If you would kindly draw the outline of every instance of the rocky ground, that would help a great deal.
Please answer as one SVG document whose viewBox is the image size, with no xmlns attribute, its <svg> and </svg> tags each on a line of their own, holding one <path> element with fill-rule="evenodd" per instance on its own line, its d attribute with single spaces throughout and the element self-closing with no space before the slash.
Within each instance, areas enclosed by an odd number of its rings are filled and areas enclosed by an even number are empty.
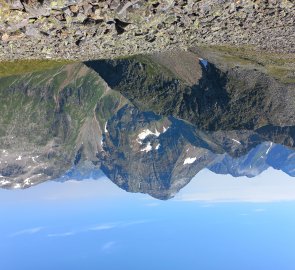
<svg viewBox="0 0 295 270">
<path fill-rule="evenodd" d="M 178 48 L 184 49 L 201 44 L 210 45 L 250 45 L 255 48 L 282 53 L 295 53 L 295 5 L 293 0 L 180 0 L 176 1 L 168 0 L 134 0 L 130 1 L 114 0 L 101 1 L 93 0 L 59 0 L 55 1 L 19 0 L 0 0 L 0 60 L 33 59 L 61 59 L 82 60 L 119 57 L 125 55 L 154 52 Z"/>
</svg>

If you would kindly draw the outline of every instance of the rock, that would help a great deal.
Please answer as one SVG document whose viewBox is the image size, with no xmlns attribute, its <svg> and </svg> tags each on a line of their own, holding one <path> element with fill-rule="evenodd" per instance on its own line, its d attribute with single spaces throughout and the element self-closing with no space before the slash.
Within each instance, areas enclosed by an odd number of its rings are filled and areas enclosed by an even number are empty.
<svg viewBox="0 0 295 270">
<path fill-rule="evenodd" d="M 77 21 L 81 23 L 83 23 L 87 18 L 87 16 L 85 14 L 81 13 L 79 13 L 77 17 Z"/>
<path fill-rule="evenodd" d="M 5 32 L 2 36 L 1 40 L 4 42 L 7 42 L 9 39 L 9 35 L 6 33 Z"/>
<path fill-rule="evenodd" d="M 50 16 L 51 13 L 49 8 L 45 6 L 36 7 L 32 7 L 27 4 L 23 3 L 24 6 L 26 11 L 29 16 L 29 18 L 37 18 L 43 16 Z"/>
<path fill-rule="evenodd" d="M 86 15 L 90 15 L 92 12 L 92 5 L 88 3 L 84 4 L 83 5 L 83 11 L 85 12 L 82 12 Z"/>
<path fill-rule="evenodd" d="M 39 37 L 40 33 L 38 29 L 32 26 L 27 26 L 26 29 L 25 33 L 27 36 L 34 37 L 34 38 Z"/>
<path fill-rule="evenodd" d="M 15 0 L 11 3 L 10 8 L 12 10 L 24 10 L 24 7 L 21 1 L 19 0 Z"/>
<path fill-rule="evenodd" d="M 6 4 L 0 3 L 0 32 L 10 34 L 19 31 L 24 33 L 28 24 L 34 25 L 35 30 L 28 30 L 28 34 L 23 38 L 22 42 L 9 38 L 9 44 L 3 42 L 0 53 L 0 59 L 16 59 L 34 56 L 40 58 L 41 44 L 54 44 L 58 52 L 66 52 L 67 57 L 86 59 L 96 57 L 110 57 L 156 51 L 161 48 L 170 49 L 175 47 L 188 48 L 198 43 L 217 45 L 236 44 L 241 46 L 252 45 L 257 48 L 290 53 L 295 52 L 294 43 L 295 13 L 293 1 L 285 1 L 221 0 L 183 0 L 175 1 L 171 0 L 153 1 L 134 0 L 130 1 L 110 0 L 104 1 L 92 0 L 60 0 L 54 1 L 44 0 L 42 5 L 36 0 L 25 2 L 23 10 L 14 9 L 12 4 Z M 83 42 L 83 50 L 76 46 L 76 38 L 74 34 L 79 28 L 87 38 Z M 11 53 L 10 46 L 21 49 L 24 45 L 33 48 L 27 54 L 16 50 Z M 65 29 L 67 30 L 67 46 L 62 45 L 60 33 Z M 21 8 L 19 4 L 23 0 L 16 0 L 15 4 Z M 41 38 L 35 39 L 39 30 Z M 125 27 L 119 22 L 129 23 Z M 105 44 L 98 47 L 97 44 Z"/>
<path fill-rule="evenodd" d="M 94 20 L 104 20 L 104 18 L 101 14 L 101 10 L 99 9 L 95 10 L 95 12 L 93 14 L 92 13 L 90 17 Z"/>
<path fill-rule="evenodd" d="M 69 5 L 69 10 L 70 8 L 71 12 L 76 13 L 78 13 L 79 9 L 79 6 L 77 5 L 71 5 L 70 7 Z"/>
</svg>

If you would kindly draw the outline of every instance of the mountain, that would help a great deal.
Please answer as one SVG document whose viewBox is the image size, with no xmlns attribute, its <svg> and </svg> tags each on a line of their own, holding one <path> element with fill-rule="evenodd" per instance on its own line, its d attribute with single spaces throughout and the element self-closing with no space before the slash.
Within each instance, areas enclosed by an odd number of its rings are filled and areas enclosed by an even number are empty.
<svg viewBox="0 0 295 270">
<path fill-rule="evenodd" d="M 224 67 L 217 61 L 203 65 L 201 59 L 203 52 L 199 51 L 199 55 L 191 52 L 187 53 L 190 58 L 195 60 L 190 62 L 181 54 L 162 53 L 160 58 L 158 55 L 140 56 L 129 59 L 91 61 L 86 64 L 97 72 L 107 83 L 113 89 L 118 91 L 143 111 L 151 110 L 161 115 L 167 116 L 171 115 L 189 122 L 201 129 L 213 131 L 218 130 L 249 129 L 247 130 L 258 129 L 265 126 L 293 126 L 295 122 L 295 116 L 291 112 L 295 112 L 295 98 L 295 83 L 284 83 L 277 80 L 268 74 L 253 67 L 246 67 L 241 65 Z M 189 76 L 183 69 L 195 70 L 195 76 Z M 170 59 L 175 57 L 174 62 Z M 164 64 L 164 71 L 161 64 Z"/>
<path fill-rule="evenodd" d="M 71 64 L 47 71 L 2 78 L 0 85 L 1 110 L 0 125 L 0 171 L 3 179 L 1 184 L 6 183 L 15 187 L 28 187 L 34 184 L 58 177 L 69 169 L 81 159 L 95 159 L 96 152 L 101 149 L 102 127 L 107 117 L 126 101 L 122 98 L 117 99 L 117 93 L 109 89 L 107 85 L 98 77 L 96 73 L 82 64 Z M 102 109 L 109 106 L 107 110 Z"/>
<path fill-rule="evenodd" d="M 113 60 L 103 60 L 65 65 L 42 71 L 0 78 L 1 113 L 0 118 L 0 186 L 4 188 L 26 188 L 48 180 L 65 181 L 69 179 L 97 178 L 104 174 L 118 186 L 130 192 L 143 192 L 160 199 L 169 199 L 190 181 L 202 168 L 207 168 L 219 174 L 254 177 L 270 166 L 294 176 L 294 137 L 295 133 L 294 116 L 294 84 L 279 82 L 268 74 L 248 67 L 225 67 L 213 58 L 214 63 L 201 59 L 200 55 L 193 52 L 169 52 L 161 54 L 142 56 Z"/>
<path fill-rule="evenodd" d="M 294 150 L 266 141 L 257 132 L 244 130 L 232 131 L 204 132 L 185 122 L 171 117 L 162 117 L 151 112 L 142 112 L 135 108 L 126 105 L 108 120 L 106 132 L 103 136 L 103 151 L 97 155 L 101 163 L 100 168 L 109 179 L 126 191 L 147 193 L 159 199 L 169 199 L 188 183 L 202 169 L 207 168 L 218 174 L 230 174 L 235 177 L 242 176 L 252 177 L 256 176 L 271 166 L 277 169 L 281 169 L 293 177 L 295 166 L 294 160 Z"/>
</svg>

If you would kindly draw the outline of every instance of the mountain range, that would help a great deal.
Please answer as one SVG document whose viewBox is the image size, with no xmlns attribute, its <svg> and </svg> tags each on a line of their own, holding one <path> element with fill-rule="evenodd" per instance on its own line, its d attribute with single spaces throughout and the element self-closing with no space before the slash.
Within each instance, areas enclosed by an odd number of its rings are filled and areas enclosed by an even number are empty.
<svg viewBox="0 0 295 270">
<path fill-rule="evenodd" d="M 186 52 L 174 52 L 125 58 L 114 60 L 103 60 L 65 65 L 44 71 L 14 75 L 0 78 L 1 113 L 0 118 L 0 187 L 5 188 L 27 188 L 48 180 L 64 181 L 68 179 L 82 180 L 86 177 L 98 178 L 103 174 L 120 187 L 131 192 L 143 192 L 160 199 L 169 199 L 190 181 L 204 167 L 218 174 L 253 177 L 270 167 L 282 170 L 291 176 L 295 176 L 295 157 L 294 150 L 295 122 L 294 83 L 282 82 L 257 67 L 239 65 L 232 67 L 199 49 Z"/>
</svg>

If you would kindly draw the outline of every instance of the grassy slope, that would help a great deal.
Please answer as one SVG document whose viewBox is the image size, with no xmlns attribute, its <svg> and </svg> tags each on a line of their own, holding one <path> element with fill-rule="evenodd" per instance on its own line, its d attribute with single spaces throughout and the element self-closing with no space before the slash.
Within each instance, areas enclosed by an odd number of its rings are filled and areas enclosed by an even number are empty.
<svg viewBox="0 0 295 270">
<path fill-rule="evenodd" d="M 271 52 L 262 51 L 258 51 L 249 46 L 238 47 L 228 46 L 218 46 L 200 46 L 197 48 L 197 52 L 199 51 L 201 55 L 209 55 L 212 59 L 231 67 L 238 65 L 248 68 L 257 68 L 284 83 L 295 83 L 295 55 L 287 54 L 279 54 Z"/>
<path fill-rule="evenodd" d="M 11 62 L 9 61 L 0 63 L 0 77 L 5 77 L 15 75 L 22 75 L 22 74 L 48 70 L 64 66 L 65 65 L 71 63 L 70 61 L 64 60 L 21 60 L 17 61 L 13 61 Z"/>
<path fill-rule="evenodd" d="M 76 79 L 67 81 L 68 73 L 67 68 L 63 67 L 50 69 L 45 72 L 41 71 L 26 74 L 19 76 L 11 76 L 0 79 L 0 98 L 1 102 L 0 107 L 1 112 L 0 121 L 1 125 L 0 134 L 7 133 L 8 129 L 19 130 L 23 135 L 27 134 L 29 141 L 39 144 L 45 143 L 52 138 L 54 132 L 60 136 L 64 137 L 66 145 L 72 146 L 79 130 L 84 120 L 89 114 L 93 113 L 97 101 L 102 95 L 104 90 L 100 79 L 94 72 L 90 71 L 80 76 L 76 74 Z M 82 69 L 83 64 L 77 64 L 69 71 L 74 73 L 85 72 Z M 61 122 L 65 114 L 71 118 L 70 127 L 63 126 Z M 66 129 L 70 129 L 70 132 L 66 133 Z M 60 108 L 59 103 L 64 105 Z"/>
<path fill-rule="evenodd" d="M 21 134 L 30 142 L 37 145 L 44 145 L 54 137 L 59 137 L 66 151 L 72 152 L 75 148 L 79 133 L 86 119 L 96 117 L 102 130 L 106 121 L 119 109 L 128 102 L 121 94 L 108 88 L 103 82 L 97 73 L 80 63 L 66 65 L 51 61 L 38 67 L 39 71 L 29 73 L 23 66 L 22 71 L 24 74 L 5 77 L 0 78 L 0 137 L 8 134 Z M 12 73 L 16 70 L 20 71 L 21 69 L 16 67 L 14 62 Z"/>
</svg>

